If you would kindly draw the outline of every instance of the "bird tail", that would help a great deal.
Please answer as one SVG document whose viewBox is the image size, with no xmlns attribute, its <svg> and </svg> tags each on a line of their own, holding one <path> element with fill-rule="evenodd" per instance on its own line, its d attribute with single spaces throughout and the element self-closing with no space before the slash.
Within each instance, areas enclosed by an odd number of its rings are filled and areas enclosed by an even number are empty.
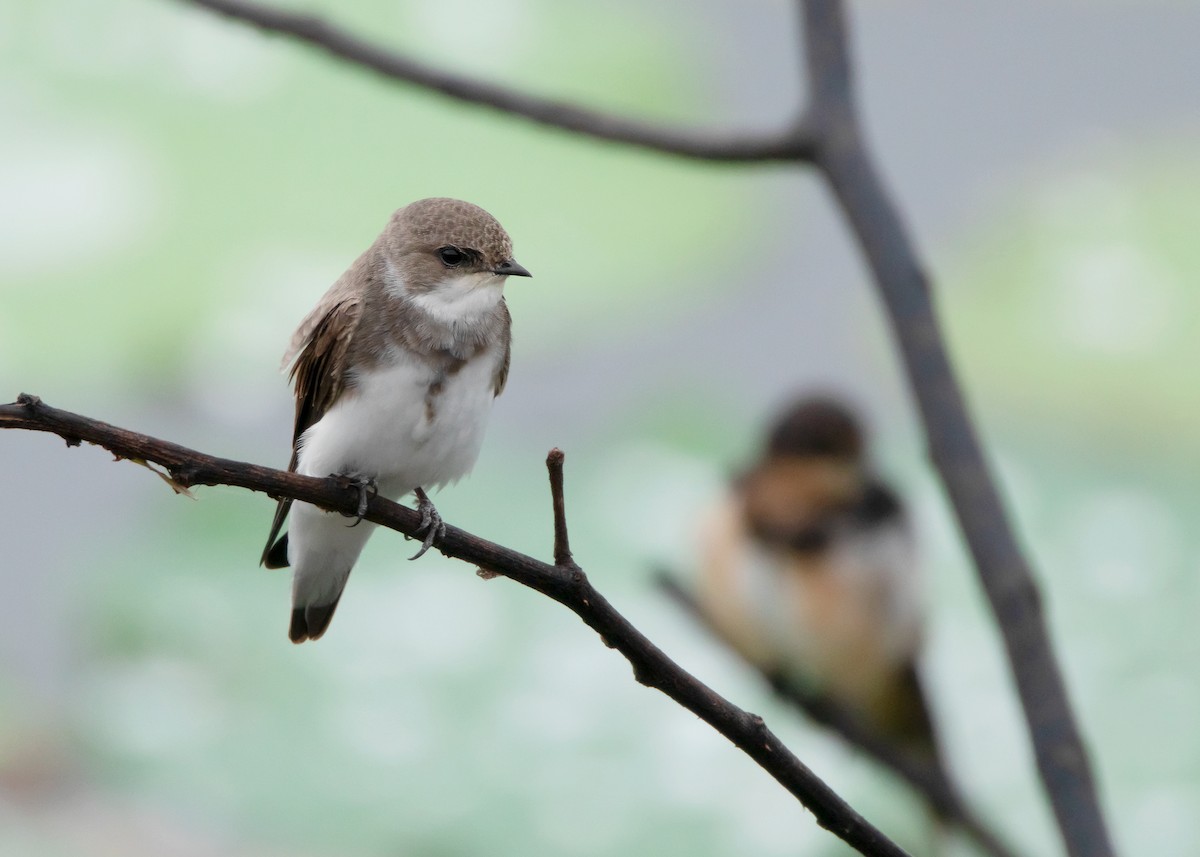
<svg viewBox="0 0 1200 857">
<path fill-rule="evenodd" d="M 304 503 L 297 503 L 293 509 L 289 533 L 267 552 L 266 560 L 279 559 L 276 553 L 289 554 L 293 570 L 292 609 L 288 637 L 295 643 L 321 638 L 328 627 L 353 567 L 376 525 L 366 521 L 352 522 L 337 513 L 329 513 Z"/>
<path fill-rule="evenodd" d="M 286 498 L 279 501 L 266 545 L 260 560 L 260 564 L 270 569 L 287 567 L 289 565 L 287 553 L 287 534 L 279 535 L 281 529 L 292 505 L 292 500 Z"/>
<path fill-rule="evenodd" d="M 289 632 L 289 639 L 294 643 L 298 644 L 308 640 L 317 640 L 326 632 L 340 599 L 340 596 L 330 604 L 320 605 L 310 605 L 302 607 L 295 607 L 292 611 Z"/>
<path fill-rule="evenodd" d="M 260 564 L 269 569 L 285 568 L 289 566 L 288 549 L 288 534 L 285 533 L 272 544 L 269 543 L 261 559 Z"/>
</svg>

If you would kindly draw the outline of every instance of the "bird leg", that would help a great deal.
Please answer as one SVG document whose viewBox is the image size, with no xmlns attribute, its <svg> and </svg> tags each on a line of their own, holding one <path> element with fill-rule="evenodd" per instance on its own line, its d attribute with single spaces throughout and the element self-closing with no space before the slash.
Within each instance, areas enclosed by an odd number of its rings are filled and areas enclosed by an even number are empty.
<svg viewBox="0 0 1200 857">
<path fill-rule="evenodd" d="M 349 526 L 354 528 L 363 520 L 367 511 L 370 496 L 378 495 L 378 486 L 374 478 L 348 474 L 331 474 L 331 478 L 338 480 L 340 486 L 346 489 L 357 489 L 359 496 L 359 500 L 356 513 L 341 513 L 346 517 L 355 517 L 355 522 Z"/>
<path fill-rule="evenodd" d="M 409 560 L 415 560 L 424 555 L 433 544 L 435 539 L 444 537 L 446 530 L 446 525 L 425 492 L 420 486 L 413 490 L 418 502 L 417 510 L 421 515 L 421 522 L 417 532 L 425 532 L 421 549 Z"/>
</svg>

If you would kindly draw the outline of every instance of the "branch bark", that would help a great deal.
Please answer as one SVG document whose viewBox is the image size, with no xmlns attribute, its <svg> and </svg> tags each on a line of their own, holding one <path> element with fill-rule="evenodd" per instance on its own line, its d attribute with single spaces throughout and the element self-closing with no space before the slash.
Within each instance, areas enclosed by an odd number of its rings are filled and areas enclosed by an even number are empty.
<svg viewBox="0 0 1200 857">
<path fill-rule="evenodd" d="M 636 681 L 661 692 L 699 717 L 754 760 L 805 806 L 822 826 L 868 857 L 907 857 L 906 852 L 868 822 L 811 771 L 780 740 L 759 717 L 734 705 L 679 666 L 620 614 L 590 583 L 585 573 L 570 557 L 562 491 L 563 453 L 554 449 L 547 458 L 555 520 L 555 565 L 551 565 L 448 525 L 444 536 L 433 545 L 445 555 L 478 566 L 489 575 L 500 574 L 545 595 L 570 609 L 631 663 Z M 35 396 L 22 394 L 15 403 L 0 406 L 0 429 L 24 429 L 58 434 L 72 447 L 84 441 L 101 446 L 116 456 L 150 467 L 178 490 L 198 485 L 227 485 L 310 503 L 332 511 L 356 514 L 359 490 L 344 487 L 335 478 L 316 478 L 221 458 L 49 406 Z M 418 512 L 377 496 L 370 497 L 366 519 L 415 538 L 421 525 Z"/>
</svg>

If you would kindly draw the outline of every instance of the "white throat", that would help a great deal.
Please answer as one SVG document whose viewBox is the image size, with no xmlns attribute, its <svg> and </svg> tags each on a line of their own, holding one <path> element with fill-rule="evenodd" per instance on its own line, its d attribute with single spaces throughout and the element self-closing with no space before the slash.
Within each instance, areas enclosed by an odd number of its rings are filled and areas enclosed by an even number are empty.
<svg viewBox="0 0 1200 857">
<path fill-rule="evenodd" d="M 418 292 L 408 290 L 402 278 L 389 259 L 387 266 L 385 286 L 389 293 L 409 301 L 437 321 L 446 325 L 472 324 L 487 317 L 501 301 L 506 277 L 487 272 L 479 272 L 449 276 L 431 290 Z"/>
</svg>

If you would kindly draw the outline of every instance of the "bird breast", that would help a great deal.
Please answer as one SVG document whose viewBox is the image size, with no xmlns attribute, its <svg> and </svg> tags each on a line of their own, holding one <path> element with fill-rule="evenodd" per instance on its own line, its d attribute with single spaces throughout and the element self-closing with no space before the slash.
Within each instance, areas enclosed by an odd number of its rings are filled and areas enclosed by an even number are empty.
<svg viewBox="0 0 1200 857">
<path fill-rule="evenodd" d="M 739 500 L 732 498 L 707 521 L 703 529 L 704 571 L 701 593 L 705 608 L 722 635 L 752 662 L 771 671 L 798 672 L 820 685 L 837 685 L 850 694 L 855 683 L 871 684 L 912 659 L 919 643 L 920 617 L 911 540 L 901 524 L 874 527 L 867 531 L 844 533 L 819 553 L 798 552 L 760 542 L 749 532 Z"/>
<path fill-rule="evenodd" d="M 316 476 L 343 473 L 375 478 L 382 494 L 396 499 L 418 487 L 431 488 L 455 481 L 470 472 L 478 456 L 494 398 L 494 376 L 502 356 L 501 348 L 492 346 L 463 361 L 430 363 L 407 353 L 396 354 L 394 359 L 358 374 L 354 386 L 303 436 L 298 465 L 300 472 Z"/>
</svg>

